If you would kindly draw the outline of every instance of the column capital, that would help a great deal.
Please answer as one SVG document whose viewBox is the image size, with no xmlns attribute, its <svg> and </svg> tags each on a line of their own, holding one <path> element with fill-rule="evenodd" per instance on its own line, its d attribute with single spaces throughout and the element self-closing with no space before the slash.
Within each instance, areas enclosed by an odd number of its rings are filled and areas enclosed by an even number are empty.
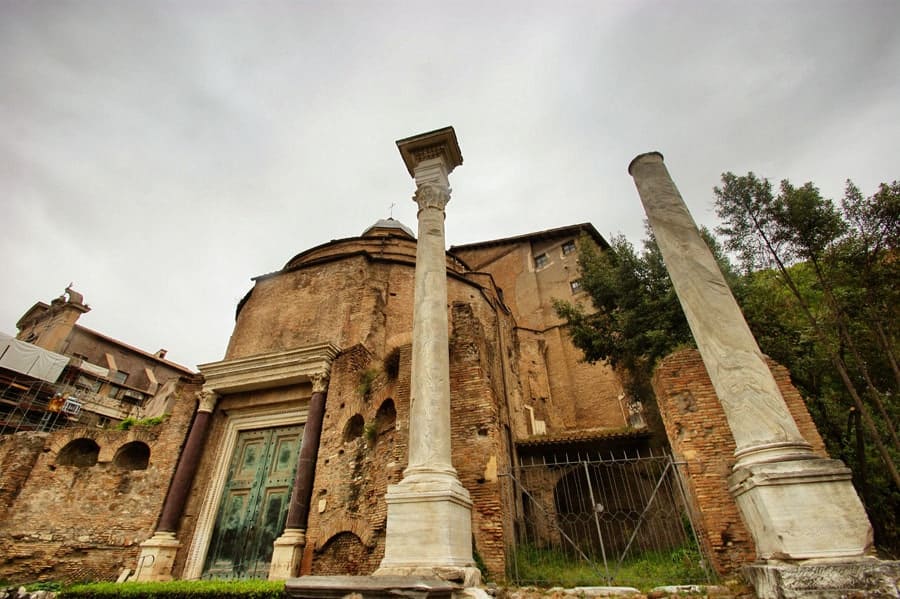
<svg viewBox="0 0 900 599">
<path fill-rule="evenodd" d="M 196 396 L 198 403 L 198 411 L 212 413 L 214 410 L 220 396 L 214 391 L 208 388 L 204 388 L 197 392 Z"/>
<path fill-rule="evenodd" d="M 399 140 L 396 143 L 410 175 L 418 179 L 417 170 L 421 163 L 438 159 L 448 174 L 457 166 L 461 165 L 463 160 L 453 126 L 440 129 Z"/>
<path fill-rule="evenodd" d="M 449 200 L 451 191 L 449 187 L 437 184 L 426 183 L 418 186 L 413 198 L 419 206 L 419 210 L 432 209 L 437 209 L 443 212 Z"/>
<path fill-rule="evenodd" d="M 324 393 L 327 389 L 329 381 L 329 373 L 325 371 L 310 374 L 310 379 L 312 386 L 313 393 Z"/>
</svg>

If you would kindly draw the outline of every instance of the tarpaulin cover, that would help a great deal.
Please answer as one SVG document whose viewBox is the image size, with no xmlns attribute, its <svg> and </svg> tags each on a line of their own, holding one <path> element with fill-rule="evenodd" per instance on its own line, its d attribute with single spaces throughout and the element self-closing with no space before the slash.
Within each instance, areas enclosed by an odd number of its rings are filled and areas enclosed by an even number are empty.
<svg viewBox="0 0 900 599">
<path fill-rule="evenodd" d="M 69 361 L 69 357 L 58 354 L 19 340 L 0 332 L 0 367 L 31 376 L 51 383 L 56 381 Z"/>
</svg>

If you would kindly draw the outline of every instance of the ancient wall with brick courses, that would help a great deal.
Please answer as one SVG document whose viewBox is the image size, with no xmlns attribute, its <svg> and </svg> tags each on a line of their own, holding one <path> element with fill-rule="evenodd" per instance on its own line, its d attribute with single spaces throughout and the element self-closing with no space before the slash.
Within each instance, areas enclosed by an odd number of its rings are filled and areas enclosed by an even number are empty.
<svg viewBox="0 0 900 599">
<path fill-rule="evenodd" d="M 307 561 L 313 574 L 351 573 L 347 570 L 337 571 L 343 559 L 349 560 L 358 568 L 372 567 L 369 571 L 355 573 L 371 574 L 383 555 L 383 539 L 387 513 L 384 497 L 388 484 L 399 482 L 402 473 L 406 436 L 398 430 L 399 423 L 408 421 L 410 346 L 401 347 L 397 377 L 391 377 L 384 367 L 364 346 L 358 345 L 344 352 L 334 361 L 327 396 L 325 417 L 318 455 L 315 480 L 307 533 Z M 379 409 L 383 415 L 392 403 L 394 413 L 393 424 L 378 421 Z M 366 371 L 375 375 L 367 389 L 360 384 Z M 360 416 L 364 427 L 353 430 L 351 419 Z"/>
<path fill-rule="evenodd" d="M 123 568 L 134 568 L 139 550 L 138 545 L 152 534 L 196 404 L 194 400 L 195 386 L 183 384 L 178 391 L 180 397 L 166 423 L 147 428 L 137 427 L 127 431 L 77 428 L 69 428 L 36 438 L 44 441 L 28 477 L 8 510 L 7 518 L 0 519 L 0 578 L 19 581 L 46 580 L 115 579 Z M 97 464 L 87 467 L 58 464 L 59 452 L 75 439 L 92 439 L 100 448 Z M 113 463 L 117 450 L 128 442 L 143 441 L 150 449 L 149 465 L 145 470 L 124 469 Z M 4 487 L 9 471 L 3 469 L 0 474 Z"/>
<path fill-rule="evenodd" d="M 477 317 L 469 304 L 459 302 L 452 305 L 452 342 L 450 348 L 451 399 L 453 408 L 451 421 L 453 456 L 453 462 L 463 486 L 468 489 L 474 502 L 472 527 L 475 538 L 475 547 L 493 577 L 502 577 L 505 571 L 505 542 L 511 522 L 509 515 L 504 513 L 502 489 L 498 474 L 509 470 L 509 447 L 504 443 L 503 427 L 507 417 L 500 370 L 501 366 L 492 322 Z"/>
<path fill-rule="evenodd" d="M 18 497 L 29 476 L 34 465 L 44 448 L 49 433 L 29 432 L 20 432 L 15 434 L 0 436 L 0 522 L 6 522 L 8 511 Z"/>
<path fill-rule="evenodd" d="M 537 280 L 534 274 L 533 258 L 530 252 L 530 246 L 527 242 L 513 245 L 506 245 L 459 251 L 460 257 L 479 271 L 489 272 L 497 285 L 503 290 L 504 303 L 512 310 L 519 326 L 540 330 L 543 328 L 544 316 Z"/>
<path fill-rule="evenodd" d="M 658 365 L 654 374 L 653 385 L 662 419 L 674 454 L 686 462 L 683 470 L 694 503 L 693 507 L 701 536 L 717 570 L 722 573 L 735 572 L 742 565 L 756 558 L 753 542 L 728 491 L 727 478 L 733 468 L 735 444 L 722 409 L 698 351 L 688 349 L 671 354 Z M 792 385 L 786 369 L 769 360 L 769 365 L 788 406 L 802 433 L 818 455 L 826 455 L 823 443 L 799 393 Z"/>
<path fill-rule="evenodd" d="M 334 362 L 326 412 L 326 422 L 319 453 L 313 507 L 309 522 L 307 560 L 313 574 L 335 573 L 342 560 L 349 560 L 359 568 L 376 568 L 383 556 L 387 506 L 384 500 L 387 485 L 399 482 L 406 465 L 409 409 L 409 380 L 411 347 L 401 347 L 399 375 L 393 381 L 383 375 L 383 366 L 360 347 L 344 354 Z M 469 302 L 453 302 L 451 314 L 450 376 L 453 411 L 451 421 L 453 462 L 462 483 L 469 490 L 473 500 L 473 530 L 477 550 L 494 576 L 503 576 L 505 543 L 512 519 L 503 509 L 498 473 L 508 468 L 509 446 L 504 441 L 501 422 L 505 422 L 501 365 L 492 338 L 491 323 L 480 320 Z M 396 413 L 396 425 L 388 430 L 379 429 L 376 437 L 348 437 L 345 433 L 350 419 L 359 414 L 367 424 L 375 424 L 378 410 L 388 399 L 392 400 Z M 358 392 L 360 373 L 370 369 L 379 373 L 367 399 Z"/>
</svg>

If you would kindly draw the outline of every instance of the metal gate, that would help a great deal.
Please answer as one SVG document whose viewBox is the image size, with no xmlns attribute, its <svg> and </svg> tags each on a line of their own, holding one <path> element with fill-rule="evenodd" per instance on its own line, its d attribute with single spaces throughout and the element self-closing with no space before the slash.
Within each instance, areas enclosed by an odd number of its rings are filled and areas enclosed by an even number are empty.
<svg viewBox="0 0 900 599">
<path fill-rule="evenodd" d="M 665 571 L 671 585 L 709 582 L 712 576 L 697 539 L 677 463 L 668 453 L 617 455 L 584 454 L 528 458 L 511 473 L 506 474 L 512 481 L 516 499 L 515 543 L 507 555 L 508 577 L 517 584 L 578 586 L 602 584 L 638 585 L 636 581 L 654 570 Z"/>
</svg>

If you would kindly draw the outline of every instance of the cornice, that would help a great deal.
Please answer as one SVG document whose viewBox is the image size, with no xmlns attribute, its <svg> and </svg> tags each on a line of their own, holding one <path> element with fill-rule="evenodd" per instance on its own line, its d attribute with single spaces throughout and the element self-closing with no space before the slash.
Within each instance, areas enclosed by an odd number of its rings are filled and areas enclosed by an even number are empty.
<svg viewBox="0 0 900 599">
<path fill-rule="evenodd" d="M 203 364 L 198 366 L 205 379 L 204 388 L 222 394 L 276 387 L 310 381 L 316 376 L 328 375 L 332 361 L 338 354 L 341 349 L 329 343 L 324 343 L 280 352 L 276 352 L 249 357 Z"/>
</svg>

